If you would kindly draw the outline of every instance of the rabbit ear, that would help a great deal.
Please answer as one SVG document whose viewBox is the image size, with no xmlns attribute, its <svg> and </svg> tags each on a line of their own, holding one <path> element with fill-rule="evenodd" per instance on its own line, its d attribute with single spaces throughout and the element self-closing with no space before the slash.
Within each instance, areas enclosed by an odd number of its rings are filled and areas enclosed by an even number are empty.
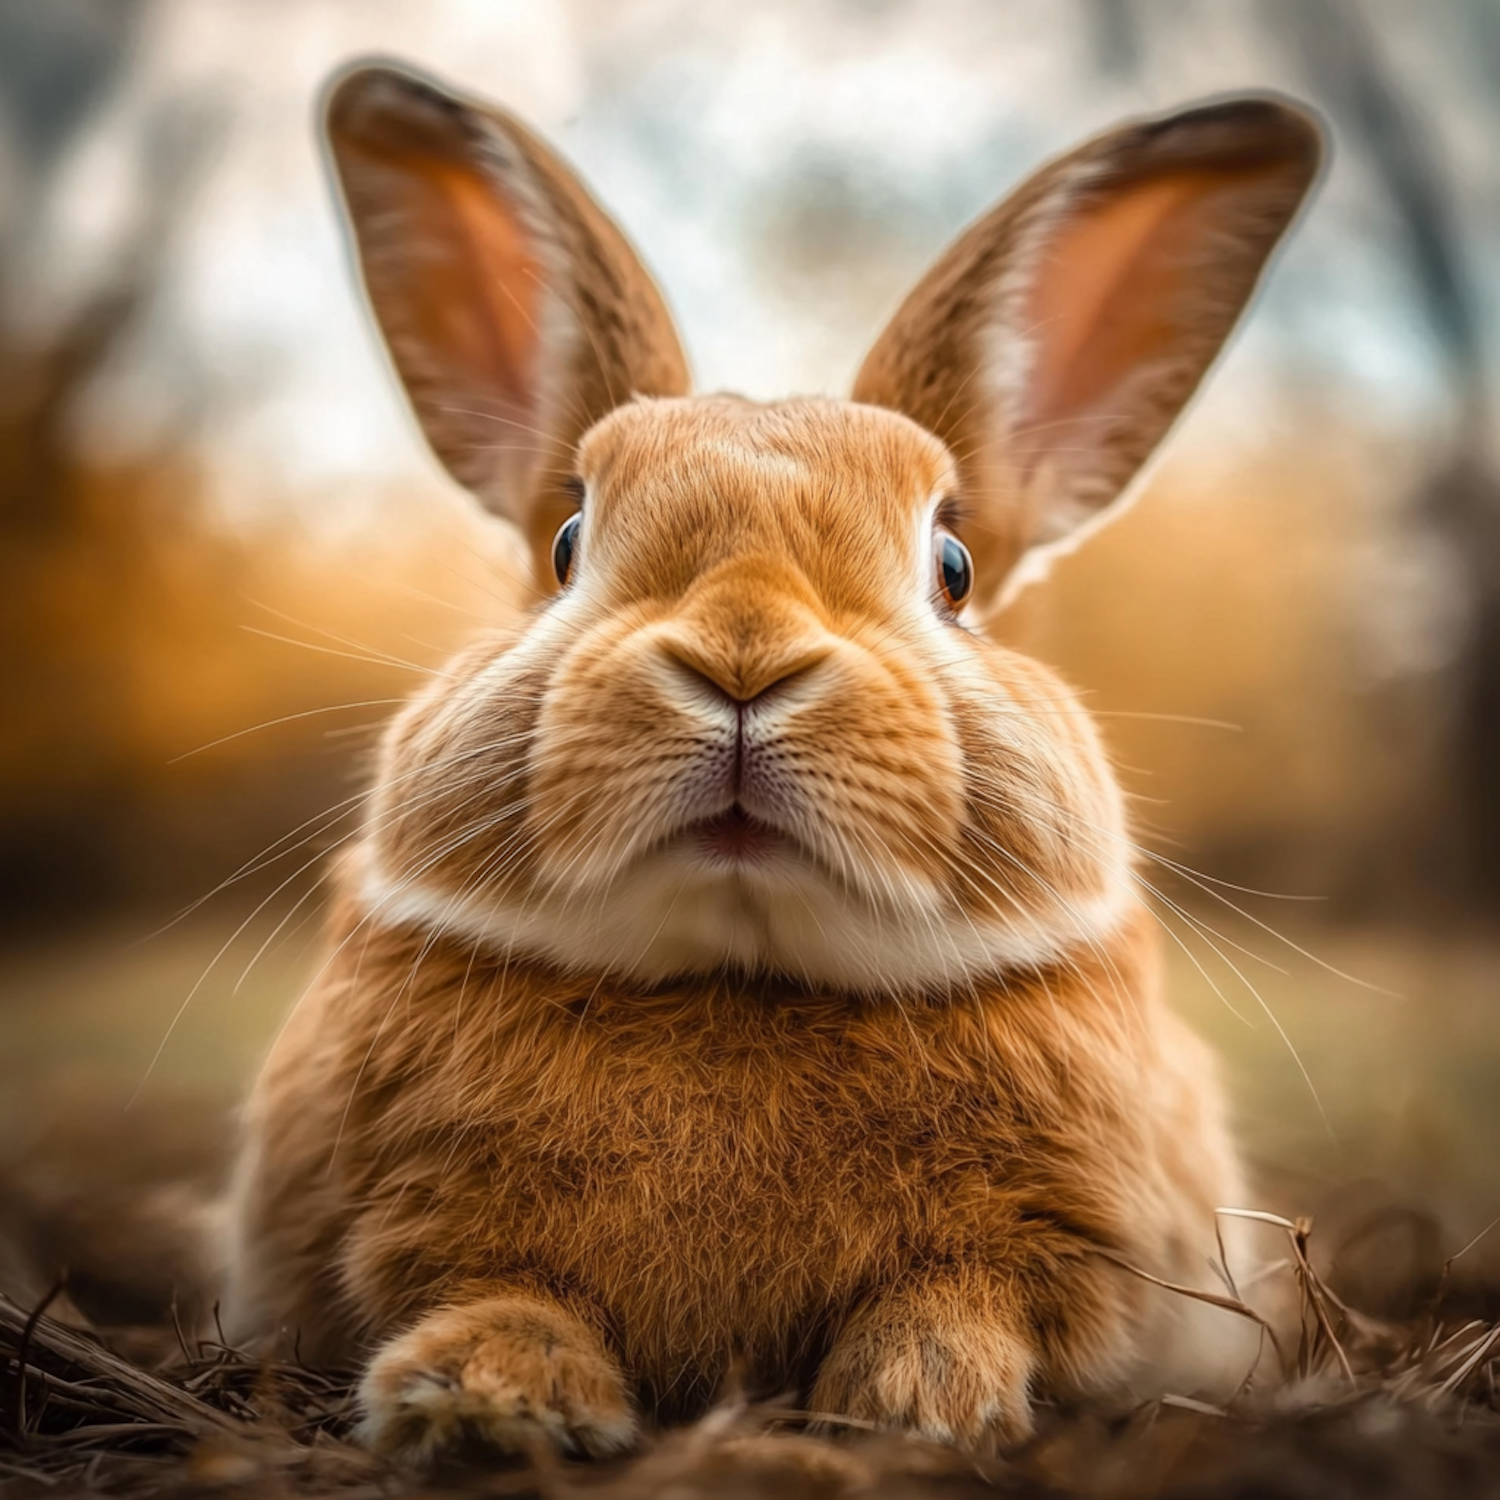
<svg viewBox="0 0 1500 1500">
<path fill-rule="evenodd" d="M 1321 158 L 1321 132 L 1307 115 L 1273 98 L 1231 99 L 1114 130 L 1045 168 L 961 236 L 910 294 L 867 357 L 855 382 L 855 399 L 900 410 L 942 437 L 958 457 L 969 518 L 964 530 L 990 603 L 1022 553 L 1070 534 L 1115 500 L 1171 425 L 1218 352 L 1314 178 Z"/>
<path fill-rule="evenodd" d="M 623 235 L 565 166 L 520 124 L 499 111 L 465 102 L 406 71 L 382 65 L 360 67 L 337 80 L 326 103 L 327 137 L 359 255 L 366 290 L 420 423 L 439 458 L 488 508 L 522 525 L 533 545 L 542 579 L 553 533 L 575 502 L 566 488 L 575 442 L 590 425 L 635 394 L 682 395 L 691 387 L 685 357 L 661 296 Z"/>
</svg>

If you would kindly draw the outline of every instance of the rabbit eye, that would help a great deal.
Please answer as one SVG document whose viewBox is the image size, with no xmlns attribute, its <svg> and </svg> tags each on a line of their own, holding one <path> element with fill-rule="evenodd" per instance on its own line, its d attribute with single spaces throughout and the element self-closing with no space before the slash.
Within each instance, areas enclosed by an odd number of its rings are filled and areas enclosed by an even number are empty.
<svg viewBox="0 0 1500 1500">
<path fill-rule="evenodd" d="M 553 542 L 552 559 L 557 579 L 560 585 L 567 586 L 573 569 L 578 537 L 582 522 L 582 512 L 575 512 L 562 524 Z"/>
<path fill-rule="evenodd" d="M 941 530 L 935 537 L 934 558 L 937 587 L 946 603 L 956 611 L 962 608 L 972 592 L 974 584 L 974 572 L 972 559 L 966 547 L 951 533 Z"/>
</svg>

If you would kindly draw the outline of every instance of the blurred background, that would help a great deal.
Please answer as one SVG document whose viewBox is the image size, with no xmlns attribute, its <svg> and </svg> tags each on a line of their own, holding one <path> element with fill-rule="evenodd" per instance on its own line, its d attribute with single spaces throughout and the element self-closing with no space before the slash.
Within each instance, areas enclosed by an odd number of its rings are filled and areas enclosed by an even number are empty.
<svg viewBox="0 0 1500 1500">
<path fill-rule="evenodd" d="M 946 239 L 1044 158 L 1119 118 L 1227 89 L 1271 86 L 1315 103 L 1335 138 L 1333 168 L 1240 335 L 1131 511 L 1024 598 L 1000 627 L 1087 690 L 1131 790 L 1179 1003 L 1221 1048 L 1265 1204 L 1393 1221 L 1417 1254 L 1460 1242 L 1500 1213 L 1500 473 L 1490 439 L 1500 350 L 1500 4 L 1490 0 L 801 0 L 432 0 L 0 0 L 0 1143 L 25 1156 L 71 1111 L 102 1111 L 124 1139 L 151 1110 L 195 1100 L 205 1121 L 222 1119 L 316 959 L 321 861 L 355 825 L 365 756 L 381 721 L 432 665 L 520 596 L 513 539 L 472 511 L 426 453 L 398 397 L 352 281 L 314 135 L 315 100 L 329 72 L 359 53 L 403 57 L 518 111 L 561 147 L 636 239 L 679 315 L 701 385 L 761 395 L 842 391 L 879 324 Z"/>
</svg>

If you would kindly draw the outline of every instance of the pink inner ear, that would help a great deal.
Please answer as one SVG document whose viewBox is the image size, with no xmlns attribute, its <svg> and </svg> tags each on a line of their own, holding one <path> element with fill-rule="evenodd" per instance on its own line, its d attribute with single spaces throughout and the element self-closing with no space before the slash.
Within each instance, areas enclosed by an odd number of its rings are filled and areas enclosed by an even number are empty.
<svg viewBox="0 0 1500 1500">
<path fill-rule="evenodd" d="M 539 319 L 542 268 L 527 231 L 495 185 L 462 168 L 446 167 L 430 171 L 423 186 L 433 212 L 447 216 L 441 237 L 448 248 L 442 259 L 421 264 L 421 284 L 411 287 L 412 310 L 419 325 L 413 330 L 431 352 L 445 351 L 453 367 L 478 380 L 474 389 L 491 389 L 519 407 L 533 408 L 540 341 Z"/>
<path fill-rule="evenodd" d="M 357 222 L 362 222 L 361 247 L 369 293 L 420 415 L 442 449 L 442 435 L 512 411 L 534 422 L 544 270 L 532 235 L 502 187 L 479 166 L 426 149 L 419 132 L 409 141 L 394 131 L 336 136 L 347 191 Z M 470 454 L 445 454 L 463 473 Z M 515 434 L 498 430 L 483 437 L 501 443 Z M 466 406 L 462 413 L 442 409 L 455 401 Z"/>
<path fill-rule="evenodd" d="M 1020 446 L 1033 457 L 1070 440 L 1066 424 L 1091 415 L 1112 416 L 1111 401 L 1124 395 L 1134 373 L 1180 357 L 1222 334 L 1221 299 L 1209 284 L 1213 240 L 1226 232 L 1212 200 L 1226 190 L 1242 194 L 1255 174 L 1183 169 L 1073 209 L 1048 239 L 1021 309 L 1018 331 L 1032 343 L 1033 354 L 1018 426 L 1035 434 Z"/>
</svg>

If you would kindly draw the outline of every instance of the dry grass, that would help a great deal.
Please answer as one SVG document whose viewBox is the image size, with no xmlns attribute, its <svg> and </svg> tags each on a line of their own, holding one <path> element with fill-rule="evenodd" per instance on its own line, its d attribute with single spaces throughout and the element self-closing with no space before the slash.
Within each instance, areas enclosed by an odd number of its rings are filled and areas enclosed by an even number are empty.
<svg viewBox="0 0 1500 1500">
<path fill-rule="evenodd" d="M 482 1460 L 435 1475 L 395 1472 L 348 1441 L 351 1399 L 346 1382 L 291 1364 L 259 1364 L 215 1339 L 191 1342 L 173 1325 L 86 1333 L 48 1315 L 48 1305 L 67 1306 L 60 1285 L 30 1309 L 0 1296 L 0 1483 L 15 1494 L 390 1496 L 493 1494 L 628 1500 L 648 1496 L 799 1497 L 969 1495 L 1109 1497 L 1500 1495 L 1500 1322 L 1460 1315 L 1449 1262 L 1414 1317 L 1382 1320 L 1353 1307 L 1314 1263 L 1310 1225 L 1267 1215 L 1289 1250 L 1277 1273 L 1294 1279 L 1302 1312 L 1295 1338 L 1268 1345 L 1262 1371 L 1279 1360 L 1284 1380 L 1255 1379 L 1224 1409 L 1176 1397 L 1125 1412 L 1044 1410 L 1038 1438 L 1005 1460 L 983 1459 L 908 1439 L 847 1428 L 832 1435 L 810 1433 L 805 1412 L 729 1398 L 693 1427 L 653 1434 L 636 1456 L 605 1464 L 573 1464 L 541 1451 L 515 1461 Z M 1228 1294 L 1221 1303 L 1253 1317 Z"/>
</svg>

